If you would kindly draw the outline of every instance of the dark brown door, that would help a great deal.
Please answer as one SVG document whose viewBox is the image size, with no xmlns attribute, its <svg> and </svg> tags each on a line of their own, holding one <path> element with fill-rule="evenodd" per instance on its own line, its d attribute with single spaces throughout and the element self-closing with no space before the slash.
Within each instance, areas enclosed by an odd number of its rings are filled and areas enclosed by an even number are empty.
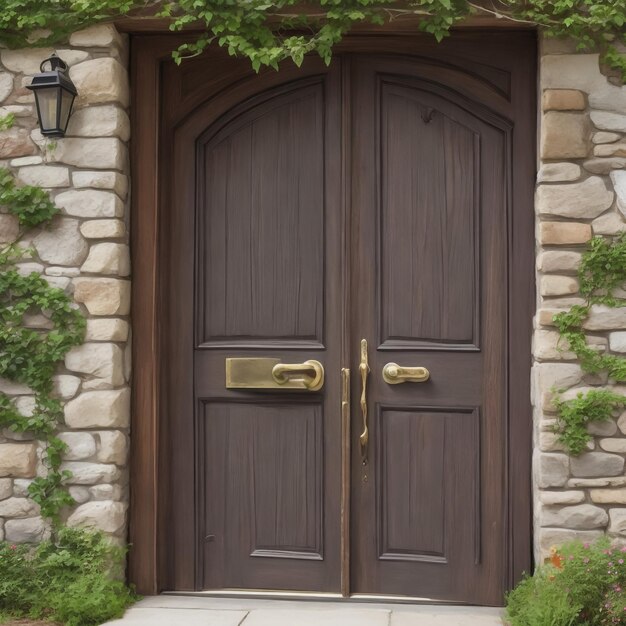
<svg viewBox="0 0 626 626">
<path fill-rule="evenodd" d="M 513 215 L 532 200 L 532 114 L 523 107 L 532 101 L 532 37 L 524 34 L 494 68 L 492 54 L 507 49 L 504 40 L 478 52 L 474 36 L 462 36 L 441 48 L 407 39 L 354 38 L 327 68 L 312 58 L 303 68 L 253 75 L 246 66 L 215 51 L 180 68 L 165 62 L 161 133 L 164 212 L 162 234 L 164 250 L 163 315 L 166 384 L 162 391 L 161 577 L 168 589 L 264 589 L 408 596 L 496 605 L 527 556 L 515 556 L 515 546 L 527 546 L 528 510 L 519 528 L 510 521 L 512 490 L 511 418 L 524 414 L 528 400 L 511 408 L 512 394 L 528 390 L 525 382 L 512 389 L 511 370 L 528 377 L 528 343 L 531 267 L 520 273 L 510 255 L 511 241 L 530 245 L 532 219 Z M 326 369 L 321 391 L 227 388 L 225 359 L 251 357 L 299 364 L 314 358 Z M 342 367 L 352 369 L 351 436 L 342 435 Z M 385 382 L 384 367 L 427 368 L 428 381 Z M 517 276 L 520 287 L 518 312 L 512 312 L 511 280 Z M 362 340 L 367 341 L 368 375 L 359 376 Z M 521 348 L 515 360 L 510 354 L 512 329 Z M 369 435 L 366 447 L 360 437 L 366 427 Z"/>
</svg>

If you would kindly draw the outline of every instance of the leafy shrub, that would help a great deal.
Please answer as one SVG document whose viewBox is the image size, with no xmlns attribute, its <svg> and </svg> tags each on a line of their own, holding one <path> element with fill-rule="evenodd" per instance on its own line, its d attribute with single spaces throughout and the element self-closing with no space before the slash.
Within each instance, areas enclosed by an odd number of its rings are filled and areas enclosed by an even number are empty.
<svg viewBox="0 0 626 626">
<path fill-rule="evenodd" d="M 538 568 L 534 576 L 524 578 L 507 597 L 507 619 L 510 626 L 626 626 L 626 547 L 613 546 L 606 537 L 593 544 L 576 542 L 567 544 L 557 550 L 553 547 L 549 561 Z"/>
<path fill-rule="evenodd" d="M 26 545 L 12 545 L 6 542 L 0 543 L 0 617 L 26 617 L 60 622 L 68 626 L 93 626 L 121 616 L 126 608 L 137 599 L 133 592 L 123 582 L 125 550 L 111 545 L 102 533 L 76 529 L 61 528 L 55 541 L 46 541 L 35 547 Z"/>
</svg>

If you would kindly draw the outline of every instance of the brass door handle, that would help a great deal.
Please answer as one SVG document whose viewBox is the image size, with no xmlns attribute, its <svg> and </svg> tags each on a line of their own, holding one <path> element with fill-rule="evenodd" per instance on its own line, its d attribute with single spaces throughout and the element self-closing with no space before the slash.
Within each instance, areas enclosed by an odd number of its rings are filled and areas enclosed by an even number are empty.
<svg viewBox="0 0 626 626">
<path fill-rule="evenodd" d="M 316 391 L 322 388 L 324 381 L 324 369 L 321 363 L 316 360 L 308 360 L 303 363 L 290 364 L 280 363 L 276 364 L 272 369 L 272 376 L 275 382 L 280 385 L 294 381 L 299 381 L 303 383 L 306 388 L 312 391 Z"/>
<path fill-rule="evenodd" d="M 366 339 L 361 339 L 361 358 L 359 368 L 361 378 L 362 388 L 360 402 L 362 417 L 362 431 L 359 438 L 361 450 L 362 463 L 366 466 L 368 459 L 368 447 L 369 439 L 368 418 L 367 395 L 367 380 L 370 369 L 368 361 L 368 348 Z"/>
<path fill-rule="evenodd" d="M 397 384 L 407 382 L 426 382 L 430 376 L 429 370 L 424 367 L 403 367 L 395 363 L 389 362 L 383 368 L 383 379 L 389 384 Z"/>
</svg>

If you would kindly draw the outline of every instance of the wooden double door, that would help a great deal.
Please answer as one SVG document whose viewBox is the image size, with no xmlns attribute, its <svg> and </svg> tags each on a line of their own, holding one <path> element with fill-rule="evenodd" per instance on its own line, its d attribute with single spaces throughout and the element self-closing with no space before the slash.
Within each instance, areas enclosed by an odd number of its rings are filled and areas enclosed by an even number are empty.
<svg viewBox="0 0 626 626">
<path fill-rule="evenodd" d="M 311 58 L 302 67 L 252 74 L 246 64 L 215 50 L 180 67 L 165 61 L 162 66 L 161 162 L 163 310 L 162 417 L 160 452 L 162 581 L 165 589 L 219 590 L 234 589 L 393 595 L 498 605 L 505 589 L 528 561 L 528 472 L 528 353 L 532 268 L 519 265 L 532 249 L 530 212 L 533 150 L 533 36 L 515 32 L 480 49 L 480 37 L 460 35 L 441 48 L 413 39 L 358 37 L 336 55 L 329 68 Z"/>
</svg>

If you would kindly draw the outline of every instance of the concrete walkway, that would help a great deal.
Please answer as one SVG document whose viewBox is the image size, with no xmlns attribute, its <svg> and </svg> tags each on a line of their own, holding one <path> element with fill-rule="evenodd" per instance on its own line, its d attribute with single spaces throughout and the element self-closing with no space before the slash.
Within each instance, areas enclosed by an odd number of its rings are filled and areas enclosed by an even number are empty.
<svg viewBox="0 0 626 626">
<path fill-rule="evenodd" d="M 145 598 L 127 612 L 123 619 L 109 622 L 105 626 L 355 626 L 502 626 L 501 609 L 436 605 L 380 604 L 357 602 L 282 600 L 262 600 L 164 595 Z"/>
</svg>

